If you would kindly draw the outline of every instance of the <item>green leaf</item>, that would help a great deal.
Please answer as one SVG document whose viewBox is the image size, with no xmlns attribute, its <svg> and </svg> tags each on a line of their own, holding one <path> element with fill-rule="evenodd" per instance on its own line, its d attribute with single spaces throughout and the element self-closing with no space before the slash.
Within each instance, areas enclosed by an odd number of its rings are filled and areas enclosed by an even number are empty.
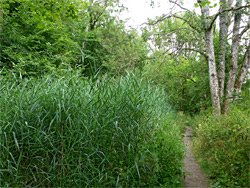
<svg viewBox="0 0 250 188">
<path fill-rule="evenodd" d="M 46 26 L 42 23 L 38 23 L 37 26 L 38 29 L 42 29 Z"/>
<path fill-rule="evenodd" d="M 206 4 L 204 2 L 199 4 L 202 6 L 203 8 Z"/>
</svg>

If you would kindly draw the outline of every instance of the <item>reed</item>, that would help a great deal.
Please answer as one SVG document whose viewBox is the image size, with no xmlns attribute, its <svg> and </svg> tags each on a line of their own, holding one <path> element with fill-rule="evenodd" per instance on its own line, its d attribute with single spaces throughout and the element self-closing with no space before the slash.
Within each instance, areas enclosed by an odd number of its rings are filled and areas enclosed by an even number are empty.
<svg viewBox="0 0 250 188">
<path fill-rule="evenodd" d="M 139 78 L 135 75 L 127 74 L 125 77 L 111 78 L 107 77 L 96 80 L 81 78 L 78 74 L 57 79 L 51 77 L 36 79 L 18 79 L 0 77 L 0 187 L 29 186 L 36 187 L 47 186 L 60 187 L 64 186 L 95 187 L 146 186 L 159 185 L 166 183 L 171 184 L 178 184 L 178 179 L 181 174 L 181 159 L 183 152 L 178 128 L 174 127 L 174 123 L 171 113 L 171 109 L 167 103 L 166 96 L 163 90 L 153 86 L 150 82 Z"/>
</svg>

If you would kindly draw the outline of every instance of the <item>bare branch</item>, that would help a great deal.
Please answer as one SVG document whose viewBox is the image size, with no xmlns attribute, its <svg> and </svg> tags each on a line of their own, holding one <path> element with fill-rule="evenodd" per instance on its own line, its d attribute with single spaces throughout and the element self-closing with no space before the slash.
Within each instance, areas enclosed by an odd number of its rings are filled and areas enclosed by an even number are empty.
<svg viewBox="0 0 250 188">
<path fill-rule="evenodd" d="M 191 13 L 193 12 L 188 9 L 183 7 L 178 3 L 177 4 L 177 0 L 175 1 L 169 0 L 169 2 L 174 4 L 181 8 L 182 9 L 189 12 L 194 18 L 195 16 Z"/>
<path fill-rule="evenodd" d="M 213 25 L 215 21 L 219 15 L 225 12 L 234 11 L 240 10 L 244 8 L 250 7 L 250 3 L 247 4 L 239 7 L 237 7 L 235 6 L 228 9 L 227 9 L 220 11 L 214 15 L 210 17 L 213 18 L 211 22 L 209 27 L 208 28 L 208 29 L 212 29 L 211 28 Z"/>
<path fill-rule="evenodd" d="M 155 25 L 159 23 L 160 22 L 172 17 L 172 15 L 170 14 L 164 14 L 158 18 L 155 22 L 151 23 L 145 22 L 140 25 L 140 26 L 145 25 Z M 177 12 L 176 14 L 178 14 Z"/>
<path fill-rule="evenodd" d="M 166 15 L 167 14 L 163 15 L 159 19 L 152 23 L 146 23 L 146 24 L 148 24 L 148 25 L 155 25 L 158 24 L 159 22 L 163 21 L 169 18 L 171 18 L 171 15 Z M 145 24 L 145 23 L 144 24 Z"/>
<path fill-rule="evenodd" d="M 169 2 L 174 4 L 178 6 L 180 8 L 188 12 L 189 12 L 189 13 L 193 18 L 197 20 L 197 17 L 192 13 L 193 12 L 188 9 L 182 6 L 178 3 L 177 4 L 177 0 L 174 1 L 170 0 L 169 1 Z"/>
<path fill-rule="evenodd" d="M 243 37 L 241 36 L 250 29 L 250 23 L 247 25 L 246 25 L 239 35 L 239 37 Z"/>
</svg>

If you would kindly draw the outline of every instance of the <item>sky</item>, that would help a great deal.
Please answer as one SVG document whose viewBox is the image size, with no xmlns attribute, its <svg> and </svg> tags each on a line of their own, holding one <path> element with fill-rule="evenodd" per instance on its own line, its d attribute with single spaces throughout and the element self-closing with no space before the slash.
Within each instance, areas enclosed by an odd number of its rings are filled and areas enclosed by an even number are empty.
<svg viewBox="0 0 250 188">
<path fill-rule="evenodd" d="M 123 5 L 128 8 L 128 10 L 121 13 L 120 18 L 124 20 L 129 18 L 126 25 L 127 27 L 131 27 L 135 29 L 138 29 L 139 25 L 140 25 L 146 22 L 148 18 L 152 19 L 163 14 L 169 13 L 172 6 L 168 2 L 168 0 L 154 0 L 154 7 L 150 6 L 151 2 L 151 0 L 122 0 Z M 196 0 L 184 0 L 184 7 L 189 9 L 190 10 L 195 10 L 194 5 L 196 2 Z M 175 10 L 178 11 L 177 7 Z"/>
<path fill-rule="evenodd" d="M 169 0 L 122 0 L 121 1 L 128 10 L 123 12 L 120 14 L 120 18 L 124 20 L 129 19 L 126 24 L 127 29 L 128 28 L 135 29 L 139 29 L 140 25 L 146 22 L 147 22 L 148 17 L 152 19 L 163 14 L 165 14 L 169 13 L 171 8 L 172 8 L 173 4 L 169 4 Z M 177 1 L 178 3 L 183 2 L 182 6 L 190 10 L 195 10 L 199 15 L 200 13 L 200 8 L 195 8 L 194 4 L 197 3 L 197 0 L 174 0 L 172 1 Z M 219 6 L 215 7 L 217 8 L 210 9 L 212 15 L 218 11 Z M 212 4 L 220 2 L 217 0 L 211 0 Z M 176 6 L 175 7 L 174 11 L 180 11 L 181 9 Z M 154 2 L 154 7 L 150 6 L 151 2 L 152 1 Z"/>
<path fill-rule="evenodd" d="M 169 13 L 171 7 L 173 7 L 167 2 L 170 0 L 154 0 L 154 7 L 150 6 L 151 0 L 121 0 L 124 5 L 124 6 L 128 8 L 128 10 L 123 12 L 119 17 L 124 20 L 128 19 L 127 23 L 125 24 L 127 28 L 140 30 L 139 29 L 141 24 L 147 22 L 147 19 L 150 18 L 152 19 L 163 14 L 165 14 Z M 194 10 L 198 13 L 200 13 L 200 9 L 199 8 L 195 8 L 194 4 L 198 1 L 196 0 L 177 0 L 178 2 L 182 1 L 183 3 L 183 7 L 184 7 L 190 10 Z M 215 14 L 218 10 L 219 6 L 216 7 L 211 10 L 211 14 Z M 218 3 L 218 0 L 211 0 L 212 3 Z M 175 11 L 179 11 L 181 9 L 176 8 Z M 217 18 L 217 25 L 219 23 Z M 250 75 L 249 73 L 249 78 L 247 79 L 250 79 Z M 249 71 L 250 73 L 250 68 Z"/>
</svg>

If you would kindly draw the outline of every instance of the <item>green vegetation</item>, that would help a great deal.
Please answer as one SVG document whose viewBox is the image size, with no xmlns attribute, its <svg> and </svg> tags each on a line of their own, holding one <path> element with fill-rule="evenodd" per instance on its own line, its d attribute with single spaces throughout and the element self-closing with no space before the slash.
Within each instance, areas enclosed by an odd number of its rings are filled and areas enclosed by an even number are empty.
<svg viewBox="0 0 250 188">
<path fill-rule="evenodd" d="M 129 69 L 141 68 L 142 61 L 135 63 L 134 62 L 146 57 L 148 51 L 146 47 L 147 45 L 135 31 L 128 31 L 125 27 L 123 21 L 118 19 L 114 13 L 124 10 L 117 0 L 106 0 L 102 2 L 95 1 L 69 0 L 43 0 L 16 0 L 12 1 L 8 0 L 3 0 L 0 9 L 0 68 L 13 71 L 24 76 L 31 76 L 35 77 L 47 74 L 60 72 L 62 70 L 71 68 L 80 70 L 86 76 L 93 76 L 98 71 L 103 73 L 107 72 L 115 74 L 122 73 Z"/>
<path fill-rule="evenodd" d="M 168 187 L 180 185 L 180 178 L 182 174 L 181 161 L 183 154 L 183 147 L 179 128 L 175 124 L 171 109 L 167 103 L 164 91 L 151 85 L 148 81 L 144 81 L 133 75 L 129 74 L 124 77 L 113 79 L 104 78 L 93 81 L 73 75 L 59 79 L 48 78 L 36 79 L 26 79 L 16 80 L 12 77 L 8 79 L 1 77 L 0 86 L 1 90 L 0 101 L 0 120 L 1 124 L 0 141 L 0 177 L 1 187 L 32 186 L 49 186 L 53 187 L 64 186 L 82 186 L 95 187 L 106 186 L 110 187 L 119 186 L 125 187 L 137 186 L 156 186 L 163 185 Z"/>
<path fill-rule="evenodd" d="M 249 18 L 249 4 L 241 7 L 242 1 L 238 0 L 235 8 L 230 9 L 230 3 L 213 3 L 209 1 L 194 5 L 201 8 L 202 16 L 193 11 L 189 11 L 176 2 L 174 7 L 182 8 L 184 12 L 167 14 L 156 18 L 143 25 L 140 32 L 127 28 L 124 21 L 119 19 L 119 13 L 126 9 L 120 0 L 2 0 L 0 4 L 0 187 L 21 187 L 25 186 L 46 187 L 181 187 L 181 177 L 185 176 L 182 169 L 182 158 L 184 154 L 184 147 L 181 138 L 187 126 L 192 126 L 194 131 L 194 150 L 197 158 L 205 168 L 211 180 L 211 187 L 249 187 L 250 135 L 249 109 L 250 105 L 250 80 L 246 79 L 250 64 L 249 24 L 245 21 Z M 215 28 L 215 20 L 206 17 L 211 9 L 218 5 L 221 11 L 215 19 L 222 19 L 221 25 Z M 235 23 L 233 31 L 229 32 L 230 22 Z M 204 8 L 210 4 L 210 9 Z"/>
<path fill-rule="evenodd" d="M 193 147 L 196 157 L 208 175 L 211 180 L 211 187 L 249 187 L 250 183 L 249 177 L 250 173 L 249 163 L 250 159 L 249 150 L 250 144 L 249 139 L 250 141 L 250 113 L 249 108 L 250 100 L 249 96 L 250 92 L 249 87 L 250 82 L 249 81 L 244 84 L 243 93 L 235 100 L 233 105 L 228 113 L 222 116 L 214 117 L 209 110 L 202 112 L 190 121 L 194 131 L 194 147 Z"/>
<path fill-rule="evenodd" d="M 197 122 L 194 127 L 195 138 L 194 141 L 194 150 L 197 156 L 203 164 L 207 170 L 212 181 L 212 187 L 248 187 L 250 184 L 249 174 L 250 174 L 249 164 L 250 130 L 250 111 L 242 111 L 236 108 L 231 108 L 228 114 L 220 117 L 215 118 L 210 115 L 205 115 L 199 116 Z"/>
<path fill-rule="evenodd" d="M 209 89 L 208 85 L 209 81 L 206 73 L 207 67 L 199 61 L 195 61 L 191 63 L 180 56 L 173 59 L 169 57 L 161 57 L 156 60 L 151 62 L 144 66 L 144 70 L 146 73 L 147 77 L 151 78 L 154 82 L 163 87 L 166 92 L 169 96 L 169 102 L 176 110 L 180 111 L 184 111 L 189 114 L 195 114 L 202 109 L 206 109 L 211 104 L 207 99 L 209 96 Z M 156 55 L 160 54 L 158 52 Z"/>
</svg>

